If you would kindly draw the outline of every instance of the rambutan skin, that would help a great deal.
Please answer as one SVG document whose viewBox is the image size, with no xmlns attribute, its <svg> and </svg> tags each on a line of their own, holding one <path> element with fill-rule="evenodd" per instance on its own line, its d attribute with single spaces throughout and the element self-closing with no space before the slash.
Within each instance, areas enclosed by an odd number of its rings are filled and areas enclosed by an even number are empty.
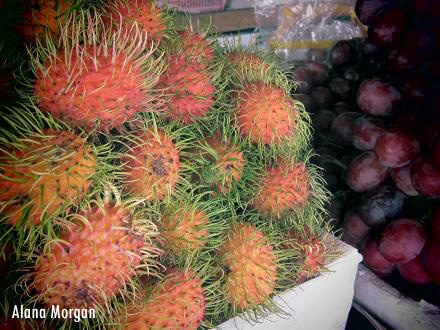
<svg viewBox="0 0 440 330">
<path fill-rule="evenodd" d="M 60 25 L 64 23 L 66 14 L 69 10 L 71 6 L 71 1 L 63 0 L 31 0 L 26 4 L 26 8 L 21 15 L 21 23 L 16 28 L 17 32 L 27 41 L 33 41 L 43 35 L 48 31 L 55 35 L 60 35 Z"/>
<path fill-rule="evenodd" d="M 167 31 L 166 21 L 162 12 L 151 0 L 137 0 L 133 1 L 121 0 L 112 0 L 104 9 L 107 15 L 104 15 L 103 19 L 104 25 L 114 24 L 114 30 L 121 28 L 132 29 L 133 23 L 137 23 L 138 28 L 144 33 L 147 33 L 149 38 L 156 44 L 160 43 Z M 132 34 L 136 33 L 134 30 Z"/>
<path fill-rule="evenodd" d="M 214 164 L 216 177 L 213 183 L 217 192 L 218 192 L 224 195 L 232 190 L 233 184 L 239 182 L 243 173 L 245 162 L 243 153 L 238 147 L 234 147 L 229 140 L 225 142 L 222 142 L 221 132 L 218 132 L 213 136 L 206 139 L 207 144 L 217 153 L 216 157 L 212 157 L 212 155 L 207 155 L 208 158 L 211 158 L 212 163 Z"/>
<path fill-rule="evenodd" d="M 31 207 L 28 216 L 28 221 L 35 224 L 40 224 L 43 213 L 50 215 L 55 213 L 57 209 L 64 205 L 75 204 L 85 196 L 92 182 L 91 177 L 96 173 L 97 161 L 94 152 L 84 139 L 69 131 L 43 130 L 41 135 L 29 138 L 20 149 L 13 149 L 9 155 L 4 154 L 0 155 L 0 168 L 3 172 L 0 182 L 0 201 L 8 202 L 4 212 L 9 222 L 16 225 L 26 214 L 26 208 Z"/>
<path fill-rule="evenodd" d="M 252 225 L 235 224 L 229 229 L 226 242 L 222 244 L 219 250 L 219 254 L 223 259 L 223 263 L 228 269 L 225 288 L 227 297 L 231 304 L 235 304 L 243 309 L 249 307 L 254 306 L 263 302 L 271 295 L 274 289 L 277 273 L 276 255 L 273 250 L 273 246 L 267 243 L 264 235 L 262 231 L 258 230 Z"/>
<path fill-rule="evenodd" d="M 258 72 L 267 72 L 270 68 L 269 64 L 264 62 L 264 59 L 257 54 L 247 52 L 239 51 L 233 51 L 226 55 L 228 59 L 230 64 L 235 72 L 236 73 L 241 74 L 253 71 Z"/>
<path fill-rule="evenodd" d="M 293 134 L 295 128 L 296 112 L 295 107 L 293 102 L 282 89 L 259 82 L 254 82 L 245 86 L 243 90 L 238 93 L 238 97 L 236 109 L 237 123 L 243 137 L 248 138 L 251 142 L 256 143 L 262 142 L 266 144 L 281 144 Z"/>
<path fill-rule="evenodd" d="M 186 208 L 182 207 L 176 213 L 167 214 L 163 217 L 161 222 L 162 234 L 170 247 L 174 254 L 179 255 L 184 251 L 194 251 L 203 248 L 206 244 L 206 240 L 209 235 L 209 233 L 205 226 L 210 222 L 206 215 L 206 212 L 198 209 Z"/>
<path fill-rule="evenodd" d="M 124 207 L 109 203 L 99 207 L 95 207 L 77 215 L 70 228 L 62 233 L 61 238 L 68 244 L 52 243 L 50 251 L 39 256 L 35 268 L 33 286 L 47 306 L 59 306 L 63 308 L 92 308 L 97 304 L 101 304 L 105 301 L 104 297 L 110 299 L 124 287 L 136 273 L 135 269 L 142 261 L 143 249 L 147 244 L 132 226 L 133 215 Z"/>
<path fill-rule="evenodd" d="M 141 134 L 139 138 L 142 142 L 130 149 L 129 153 L 123 159 L 125 171 L 124 185 L 126 190 L 138 196 L 142 196 L 148 200 L 160 201 L 165 199 L 172 194 L 180 177 L 180 166 L 179 151 L 174 144 L 171 137 L 162 131 L 158 131 L 157 135 L 151 131 L 146 130 L 146 132 Z"/>
<path fill-rule="evenodd" d="M 301 163 L 290 164 L 282 162 L 267 170 L 267 177 L 260 183 L 260 189 L 253 202 L 253 207 L 260 212 L 264 214 L 270 214 L 278 218 L 283 212 L 291 210 L 300 210 L 307 204 L 310 193 L 309 173 L 305 164 Z"/>
<path fill-rule="evenodd" d="M 170 100 L 167 105 L 167 115 L 170 119 L 182 122 L 185 124 L 191 124 L 200 119 L 207 118 L 207 113 L 214 104 L 214 98 L 215 88 L 212 83 L 210 74 L 204 64 L 186 58 L 181 54 L 176 56 L 169 56 L 167 59 L 168 67 L 165 73 L 161 76 L 159 84 L 162 88 L 167 89 L 166 93 L 171 95 Z"/>
<path fill-rule="evenodd" d="M 172 269 L 164 281 L 155 290 L 147 303 L 136 313 L 129 315 L 125 330 L 169 329 L 196 330 L 200 325 L 203 319 L 206 302 L 203 289 L 201 282 L 193 272 Z"/>
<path fill-rule="evenodd" d="M 202 33 L 198 32 L 194 32 L 187 30 L 179 32 L 179 35 L 181 39 L 182 45 L 182 50 L 186 57 L 193 61 L 201 63 L 207 63 L 213 61 L 215 58 L 215 53 L 214 49 L 209 41 L 205 37 Z"/>
<path fill-rule="evenodd" d="M 302 282 L 311 277 L 318 275 L 325 262 L 325 255 L 326 247 L 321 239 L 319 239 L 318 235 L 311 233 L 309 227 L 305 226 L 303 234 L 294 229 L 289 230 L 287 234 L 290 243 L 285 247 L 288 249 L 293 249 L 299 251 L 299 256 L 297 261 L 302 267 L 302 268 L 299 274 L 300 278 L 298 282 Z"/>
<path fill-rule="evenodd" d="M 94 128 L 97 124 L 101 130 L 108 131 L 112 128 L 120 128 L 123 123 L 133 118 L 136 113 L 146 111 L 148 106 L 146 102 L 147 97 L 144 88 L 144 76 L 141 70 L 130 57 L 121 52 L 112 55 L 113 51 L 112 47 L 107 48 L 107 57 L 102 49 L 96 55 L 96 49 L 90 46 L 78 46 L 79 49 L 72 49 L 68 54 L 63 50 L 59 51 L 56 56 L 46 63 L 44 70 L 38 71 L 33 91 L 38 98 L 41 110 L 49 112 L 57 118 L 77 126 L 87 128 Z"/>
</svg>

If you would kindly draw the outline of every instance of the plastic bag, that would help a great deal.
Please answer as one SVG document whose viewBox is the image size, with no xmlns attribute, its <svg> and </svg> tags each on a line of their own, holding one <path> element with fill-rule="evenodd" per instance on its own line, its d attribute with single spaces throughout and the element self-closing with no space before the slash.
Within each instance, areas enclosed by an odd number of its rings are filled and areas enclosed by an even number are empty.
<svg viewBox="0 0 440 330">
<path fill-rule="evenodd" d="M 324 52 L 333 46 L 337 41 L 363 37 L 364 33 L 362 25 L 357 18 L 354 11 L 355 0 L 253 0 L 256 13 L 256 19 L 266 45 L 278 55 L 288 61 L 311 59 L 309 55 L 311 51 L 316 53 L 321 50 Z"/>
</svg>

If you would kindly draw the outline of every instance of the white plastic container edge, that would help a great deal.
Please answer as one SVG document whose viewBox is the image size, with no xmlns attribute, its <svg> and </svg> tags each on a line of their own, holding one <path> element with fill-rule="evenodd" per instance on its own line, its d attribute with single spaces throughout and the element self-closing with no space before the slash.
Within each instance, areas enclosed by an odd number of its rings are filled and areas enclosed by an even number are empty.
<svg viewBox="0 0 440 330">
<path fill-rule="evenodd" d="M 262 319 L 260 323 L 252 324 L 238 316 L 223 323 L 214 329 L 225 330 L 247 329 L 256 330 L 334 330 L 344 330 L 354 295 L 354 284 L 359 262 L 363 259 L 355 248 L 337 240 L 335 244 L 335 250 L 343 252 L 340 257 L 326 266 L 329 272 L 306 282 L 295 288 L 286 291 L 273 298 L 277 305 L 290 315 L 281 316 L 271 315 L 267 318 Z"/>
</svg>

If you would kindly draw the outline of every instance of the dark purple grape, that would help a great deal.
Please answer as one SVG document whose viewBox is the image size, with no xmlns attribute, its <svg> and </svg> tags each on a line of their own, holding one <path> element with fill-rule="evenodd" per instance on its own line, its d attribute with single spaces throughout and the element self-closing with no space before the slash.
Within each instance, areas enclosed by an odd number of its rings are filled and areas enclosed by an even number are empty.
<svg viewBox="0 0 440 330">
<path fill-rule="evenodd" d="M 331 107 L 333 103 L 333 99 L 331 91 L 327 88 L 323 86 L 316 86 L 310 93 L 310 94 L 314 100 L 318 108 L 329 108 Z"/>
<path fill-rule="evenodd" d="M 359 208 L 359 213 L 366 224 L 372 227 L 377 227 L 391 220 L 402 211 L 402 210 L 406 196 L 398 189 L 393 186 L 381 186 L 365 194 L 362 197 Z"/>
<path fill-rule="evenodd" d="M 337 42 L 330 52 L 330 61 L 333 66 L 339 66 L 343 64 L 345 64 L 349 62 L 353 59 L 354 53 L 353 49 L 349 42 L 345 40 L 344 40 Z"/>
<path fill-rule="evenodd" d="M 388 6 L 392 4 L 395 0 L 356 0 L 355 10 L 356 14 L 360 21 L 366 25 L 370 25 L 379 12 Z"/>
<path fill-rule="evenodd" d="M 352 124 L 354 120 L 360 116 L 360 113 L 354 112 L 343 112 L 334 119 L 331 128 L 331 137 L 336 143 L 346 145 L 352 145 Z"/>
<path fill-rule="evenodd" d="M 346 80 L 342 78 L 336 77 L 331 80 L 328 85 L 330 89 L 335 96 L 336 98 L 344 100 L 348 99 L 350 95 L 351 89 L 350 83 Z"/>
<path fill-rule="evenodd" d="M 359 86 L 357 93 L 357 103 L 360 109 L 361 109 L 367 114 L 375 116 L 386 116 L 391 115 L 392 111 L 399 105 L 401 98 L 400 92 L 393 86 L 387 83 L 377 79 L 372 79 L 366 80 Z"/>
<path fill-rule="evenodd" d="M 360 75 L 358 71 L 358 70 L 353 67 L 348 67 L 344 72 L 344 79 L 353 83 L 355 83 L 359 81 L 360 79 Z"/>
<path fill-rule="evenodd" d="M 389 52 L 388 56 L 386 60 L 387 67 L 393 72 L 402 73 L 415 70 L 421 65 L 417 58 L 413 55 L 411 53 L 408 49 L 404 48 L 398 48 Z"/>
<path fill-rule="evenodd" d="M 313 113 L 316 109 L 316 104 L 314 100 L 310 95 L 306 94 L 296 94 L 291 97 L 295 100 L 302 102 L 305 108 L 305 110 L 309 112 L 309 113 Z"/>
<path fill-rule="evenodd" d="M 345 112 L 349 112 L 351 111 L 351 107 L 345 102 L 341 101 L 337 102 L 333 105 L 332 111 L 335 112 L 336 115 L 340 115 L 340 114 Z"/>
<path fill-rule="evenodd" d="M 336 117 L 335 113 L 327 109 L 321 109 L 314 115 L 313 119 L 314 127 L 322 133 L 327 135 L 330 131 L 331 126 L 333 121 Z"/>
<path fill-rule="evenodd" d="M 325 64 L 316 62 L 314 61 L 306 61 L 304 64 L 304 68 L 310 72 L 311 74 L 312 83 L 317 85 L 325 83 L 329 78 L 329 68 Z"/>
<path fill-rule="evenodd" d="M 406 12 L 399 8 L 392 8 L 382 12 L 379 16 L 375 17 L 368 30 L 368 41 L 372 43 L 378 47 L 383 49 L 392 48 L 398 45 L 402 37 L 403 37 L 408 19 L 408 16 Z"/>
</svg>

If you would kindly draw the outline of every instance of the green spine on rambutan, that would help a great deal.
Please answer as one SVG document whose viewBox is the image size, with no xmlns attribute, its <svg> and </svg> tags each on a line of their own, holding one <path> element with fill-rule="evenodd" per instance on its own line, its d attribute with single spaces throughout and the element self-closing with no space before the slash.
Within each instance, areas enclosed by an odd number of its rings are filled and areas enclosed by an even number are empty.
<svg viewBox="0 0 440 330">
<path fill-rule="evenodd" d="M 123 306 L 133 301 L 141 289 L 140 276 L 158 277 L 163 267 L 158 260 L 162 252 L 155 242 L 158 230 L 152 219 L 151 210 L 145 206 L 145 200 L 138 198 L 121 199 L 120 194 L 112 184 L 108 183 L 107 188 L 103 193 L 103 197 L 97 196 L 89 201 L 76 213 L 69 214 L 57 220 L 63 228 L 59 238 L 47 239 L 42 249 L 31 254 L 32 264 L 25 265 L 21 269 L 24 274 L 12 289 L 22 294 L 23 305 L 27 308 L 38 305 L 45 306 L 49 314 L 51 306 L 60 306 L 60 309 L 79 308 L 94 309 L 96 314 L 94 319 L 85 318 L 80 320 L 82 329 L 100 327 L 111 322 Z M 70 329 L 76 327 L 77 321 L 70 319 L 55 320 L 57 328 Z M 122 219 L 113 225 L 109 222 L 110 229 L 103 232 L 102 221 L 115 221 L 104 219 L 121 215 Z M 102 241 L 102 236 L 94 237 L 93 232 L 100 233 L 104 235 L 114 235 L 113 241 Z M 81 264 L 80 260 L 89 258 L 93 253 L 98 256 L 98 261 Z M 70 236 L 82 239 L 80 247 L 78 241 L 68 241 Z M 89 221 L 94 217 L 100 217 L 100 222 Z M 48 317 L 46 325 L 53 321 Z M 63 272 L 71 274 L 64 277 Z M 111 279 L 112 283 L 103 282 Z M 107 252 L 111 248 L 114 253 Z M 62 250 L 61 254 L 56 250 Z"/>
<path fill-rule="evenodd" d="M 217 55 L 218 51 L 214 36 L 208 35 L 209 29 L 203 29 L 196 31 L 190 26 L 170 33 L 168 38 L 158 48 L 166 52 L 165 60 L 167 68 L 161 78 L 159 85 L 169 100 L 163 113 L 168 119 L 184 125 L 194 125 L 208 123 L 217 115 L 219 105 L 224 101 L 226 84 L 221 75 L 223 63 L 219 61 Z"/>
<path fill-rule="evenodd" d="M 124 135 L 112 138 L 119 147 L 111 156 L 118 167 L 114 174 L 122 190 L 126 193 L 143 197 L 151 203 L 156 204 L 165 201 L 178 194 L 177 190 L 180 185 L 188 185 L 189 166 L 183 159 L 187 150 L 191 145 L 191 138 L 186 127 L 182 127 L 173 122 L 167 123 L 160 115 L 152 114 L 148 116 L 139 115 Z"/>
<path fill-rule="evenodd" d="M 51 112 L 54 116 L 75 126 L 90 129 L 98 127 L 100 131 L 108 132 L 114 128 L 122 130 L 125 122 L 130 122 L 138 112 L 158 112 L 166 102 L 163 94 L 156 86 L 163 71 L 162 54 L 146 35 L 142 33 L 135 22 L 126 29 L 117 29 L 113 31 L 112 26 L 104 26 L 100 14 L 94 9 L 70 15 L 62 29 L 60 39 L 54 40 L 48 35 L 44 41 L 37 40 L 36 44 L 28 49 L 33 79 L 22 78 L 23 89 L 21 93 L 44 111 Z"/>
<path fill-rule="evenodd" d="M 218 314 L 213 314 L 212 323 L 217 324 L 236 316 L 247 319 L 250 323 L 259 322 L 270 314 L 286 315 L 288 312 L 273 302 L 272 298 L 293 284 L 287 280 L 294 275 L 287 262 L 292 258 L 292 251 L 279 249 L 288 241 L 279 227 L 264 223 L 247 223 L 248 211 L 241 214 L 239 218 L 231 212 L 228 221 L 230 225 L 224 242 L 218 251 L 215 262 L 219 270 L 217 279 L 221 282 L 220 287 L 223 297 L 217 308 Z M 251 249 L 253 251 L 245 251 Z"/>
<path fill-rule="evenodd" d="M 223 217 L 227 210 L 219 197 L 211 196 L 210 192 L 200 193 L 195 192 L 193 187 L 187 187 L 183 186 L 179 188 L 179 195 L 168 201 L 162 206 L 157 223 L 160 233 L 160 238 L 163 248 L 166 252 L 165 257 L 181 259 L 190 256 L 195 256 L 209 253 L 218 248 L 224 238 L 224 234 L 227 224 Z"/>
<path fill-rule="evenodd" d="M 194 128 L 191 133 L 193 145 L 186 154 L 188 161 L 191 165 L 190 169 L 192 173 L 191 177 L 192 183 L 202 191 L 209 191 L 214 196 L 223 197 L 224 204 L 229 208 L 234 208 L 245 209 L 249 201 L 252 197 L 258 183 L 262 179 L 261 174 L 264 168 L 263 163 L 253 154 L 247 152 L 247 143 L 242 141 L 236 127 L 231 122 L 229 117 L 225 117 L 223 121 L 216 121 L 204 126 L 200 125 Z M 240 168 L 236 168 L 232 174 L 225 173 L 225 164 L 240 166 Z M 227 158 L 231 150 L 233 153 L 232 158 Z M 241 158 L 235 159 L 236 155 Z M 215 146 L 211 145 L 215 142 Z"/>
<path fill-rule="evenodd" d="M 244 102 L 255 101 L 264 94 L 263 89 L 267 92 L 278 94 L 270 100 L 267 96 L 257 102 L 269 102 L 261 108 L 267 109 L 266 118 L 261 114 L 247 120 L 252 121 L 260 121 L 262 126 L 266 120 L 269 124 L 275 119 L 269 117 L 273 114 L 268 110 L 272 105 L 284 107 L 278 111 L 278 116 L 288 114 L 288 118 L 284 118 L 283 121 L 288 121 L 289 133 L 285 132 L 281 135 L 282 131 L 277 129 L 271 132 L 271 138 L 258 138 L 249 136 L 261 134 L 261 128 L 249 128 L 250 132 L 242 132 L 242 139 L 248 143 L 248 148 L 252 148 L 261 155 L 275 157 L 280 154 L 285 154 L 301 156 L 307 153 L 311 138 L 311 120 L 302 103 L 292 99 L 289 92 L 294 88 L 296 83 L 288 79 L 281 60 L 272 55 L 264 54 L 255 47 L 245 48 L 239 45 L 231 44 L 225 46 L 219 58 L 223 63 L 222 77 L 229 87 L 228 97 L 220 111 L 223 115 L 218 118 L 223 121 L 224 116 L 230 116 L 235 124 L 240 127 L 239 121 L 244 115 L 240 113 L 240 105 Z"/>
<path fill-rule="evenodd" d="M 2 195 L 0 202 L 0 224 L 2 231 L 0 238 L 0 246 L 12 240 L 17 253 L 23 250 L 33 251 L 38 248 L 42 237 L 56 237 L 59 227 L 54 219 L 80 206 L 98 191 L 102 191 L 102 182 L 107 181 L 114 167 L 106 161 L 112 148 L 111 143 L 95 144 L 96 135 L 79 130 L 73 130 L 67 125 L 23 102 L 20 108 L 14 107 L 7 109 L 0 117 L 6 127 L 0 130 L 0 176 Z"/>
</svg>

